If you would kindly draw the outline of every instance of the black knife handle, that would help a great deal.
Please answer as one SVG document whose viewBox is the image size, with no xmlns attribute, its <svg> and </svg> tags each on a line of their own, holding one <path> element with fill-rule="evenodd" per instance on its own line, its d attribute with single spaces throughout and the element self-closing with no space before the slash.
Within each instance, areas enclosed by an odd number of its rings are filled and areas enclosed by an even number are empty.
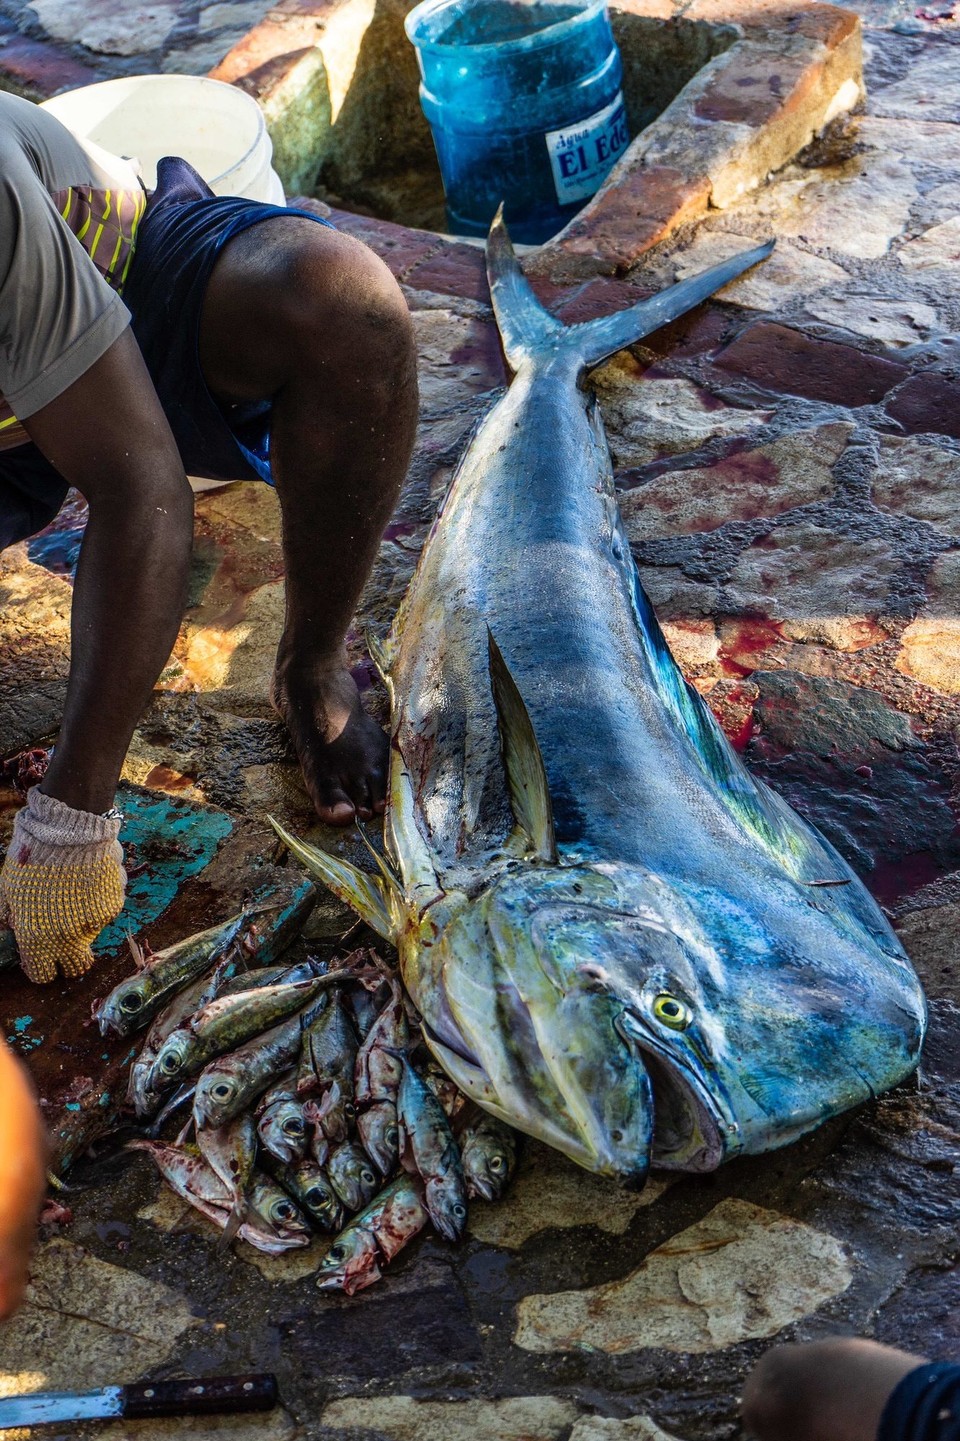
<svg viewBox="0 0 960 1441">
<path fill-rule="evenodd" d="M 270 1410 L 278 1401 L 277 1377 L 269 1373 L 236 1376 L 212 1377 L 197 1380 L 181 1379 L 149 1382 L 122 1387 L 121 1416 L 133 1418 L 145 1418 Z"/>
</svg>

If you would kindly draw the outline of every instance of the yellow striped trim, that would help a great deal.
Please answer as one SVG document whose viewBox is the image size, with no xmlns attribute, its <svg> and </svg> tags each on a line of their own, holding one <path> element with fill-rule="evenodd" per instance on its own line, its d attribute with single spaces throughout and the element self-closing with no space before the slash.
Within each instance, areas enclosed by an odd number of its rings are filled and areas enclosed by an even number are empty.
<svg viewBox="0 0 960 1441">
<path fill-rule="evenodd" d="M 134 190 L 98 190 L 92 187 L 81 186 L 54 193 L 52 199 L 61 217 L 87 253 L 91 261 L 112 289 L 121 294 L 133 258 L 138 228 L 146 211 L 147 196 L 141 187 Z M 0 451 L 27 443 L 29 436 L 0 394 Z"/>
</svg>

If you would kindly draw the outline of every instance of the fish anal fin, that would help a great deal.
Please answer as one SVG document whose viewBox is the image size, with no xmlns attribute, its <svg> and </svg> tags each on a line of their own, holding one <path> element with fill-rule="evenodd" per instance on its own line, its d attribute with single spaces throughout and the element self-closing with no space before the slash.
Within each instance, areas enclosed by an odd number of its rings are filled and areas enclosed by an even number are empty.
<svg viewBox="0 0 960 1441">
<path fill-rule="evenodd" d="M 503 760 L 511 804 L 517 825 L 524 833 L 534 854 L 544 861 L 557 862 L 557 853 L 553 813 L 544 763 L 527 708 L 492 633 L 488 626 L 488 647 L 491 687 L 496 708 Z"/>
<path fill-rule="evenodd" d="M 268 818 L 276 833 L 295 857 L 314 875 L 321 879 L 334 894 L 352 907 L 376 933 L 393 944 L 397 943 L 401 927 L 397 891 L 391 892 L 382 878 L 364 872 L 350 863 L 296 838 L 272 817 Z"/>
</svg>

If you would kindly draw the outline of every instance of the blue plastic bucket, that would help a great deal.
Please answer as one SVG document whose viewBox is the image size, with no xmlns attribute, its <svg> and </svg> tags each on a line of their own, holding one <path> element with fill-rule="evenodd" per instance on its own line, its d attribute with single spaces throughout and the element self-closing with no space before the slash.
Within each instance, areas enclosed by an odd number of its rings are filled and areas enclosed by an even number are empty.
<svg viewBox="0 0 960 1441">
<path fill-rule="evenodd" d="M 449 225 L 458 234 L 485 234 L 501 200 L 507 221 L 516 240 L 538 244 L 559 230 L 596 191 L 629 142 L 621 88 L 622 68 L 604 0 L 425 0 L 407 15 L 406 32 L 416 49 L 421 74 L 420 99 L 433 133 L 446 195 Z"/>
</svg>

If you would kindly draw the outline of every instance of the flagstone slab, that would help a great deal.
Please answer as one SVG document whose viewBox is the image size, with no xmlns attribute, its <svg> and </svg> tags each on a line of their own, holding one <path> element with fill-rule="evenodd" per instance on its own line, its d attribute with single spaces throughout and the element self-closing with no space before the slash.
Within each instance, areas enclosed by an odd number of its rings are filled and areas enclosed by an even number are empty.
<svg viewBox="0 0 960 1441">
<path fill-rule="evenodd" d="M 128 1383 L 159 1365 L 170 1355 L 183 1333 L 198 1322 L 184 1298 L 170 1287 L 104 1261 L 68 1241 L 56 1238 L 37 1249 L 26 1299 L 20 1311 L 0 1329 L 0 1395 L 40 1389 L 70 1389 Z"/>
<path fill-rule="evenodd" d="M 518 1172 L 503 1203 L 474 1202 L 469 1209 L 468 1226 L 471 1235 L 487 1244 L 518 1251 L 534 1236 L 549 1229 L 594 1226 L 612 1235 L 624 1235 L 639 1211 L 657 1203 L 674 1179 L 663 1173 L 652 1176 L 640 1193 L 610 1185 L 608 1180 L 585 1171 L 554 1150 L 530 1140 L 524 1146 Z"/>
<path fill-rule="evenodd" d="M 498 1400 L 465 1400 L 456 1402 L 420 1401 L 409 1395 L 372 1398 L 352 1397 L 330 1402 L 323 1409 L 319 1420 L 324 1427 L 376 1432 L 395 1441 L 507 1441 L 554 1441 L 563 1434 L 578 1414 L 573 1402 L 545 1395 L 512 1397 Z"/>
<path fill-rule="evenodd" d="M 769 1338 L 845 1291 L 853 1280 L 853 1268 L 841 1244 L 833 1236 L 790 1218 L 738 1199 L 727 1199 L 704 1218 L 651 1253 L 637 1270 L 620 1280 L 577 1291 L 528 1296 L 518 1304 L 515 1344 L 526 1350 L 544 1353 L 575 1350 L 596 1350 L 617 1355 L 648 1348 L 691 1353 L 711 1352 L 750 1339 Z"/>
</svg>

